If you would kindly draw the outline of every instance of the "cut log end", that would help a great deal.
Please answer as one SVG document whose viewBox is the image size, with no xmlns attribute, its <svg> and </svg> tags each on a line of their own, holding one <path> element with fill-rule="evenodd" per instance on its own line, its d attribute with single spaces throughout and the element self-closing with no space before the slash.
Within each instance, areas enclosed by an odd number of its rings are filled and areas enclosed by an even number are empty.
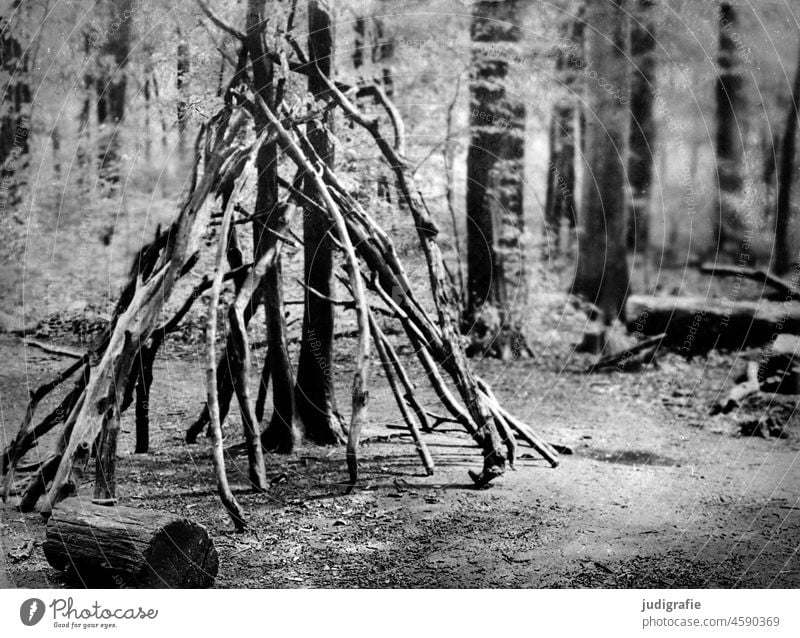
<svg viewBox="0 0 800 638">
<path fill-rule="evenodd" d="M 44 552 L 49 564 L 58 570 L 67 572 L 86 586 L 97 587 L 172 588 L 203 588 L 212 586 L 218 571 L 218 554 L 205 528 L 195 522 L 165 513 L 119 506 L 111 507 L 84 502 L 73 497 L 54 507 L 47 525 Z"/>
</svg>

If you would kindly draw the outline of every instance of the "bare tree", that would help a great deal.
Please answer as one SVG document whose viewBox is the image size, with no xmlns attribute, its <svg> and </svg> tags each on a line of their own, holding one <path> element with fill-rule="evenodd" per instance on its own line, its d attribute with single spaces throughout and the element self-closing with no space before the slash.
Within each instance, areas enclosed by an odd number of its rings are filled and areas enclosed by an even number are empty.
<svg viewBox="0 0 800 638">
<path fill-rule="evenodd" d="M 582 5 L 580 11 L 562 24 L 563 45 L 556 49 L 555 75 L 560 85 L 561 94 L 554 107 L 550 127 L 550 150 L 545 207 L 545 223 L 547 234 L 547 251 L 550 256 L 560 253 L 560 226 L 565 222 L 574 228 L 577 222 L 576 173 L 576 145 L 579 135 L 580 115 L 578 87 L 580 75 L 579 62 L 582 58 L 584 30 L 583 9 Z"/>
<path fill-rule="evenodd" d="M 470 141 L 467 160 L 467 300 L 465 323 L 472 340 L 471 351 L 507 358 L 519 353 L 524 343 L 517 320 L 512 315 L 512 308 L 520 303 L 525 281 L 525 265 L 520 237 L 523 229 L 522 180 L 525 111 L 522 99 L 507 90 L 509 67 L 513 59 L 519 59 L 517 45 L 521 37 L 518 14 L 520 4 L 517 0 L 477 1 L 473 6 L 471 29 L 473 56 L 470 81 L 471 102 Z"/>
<path fill-rule="evenodd" d="M 653 109 L 653 99 L 656 68 L 656 45 L 655 26 L 652 19 L 653 0 L 638 0 L 631 29 L 631 56 L 634 66 L 631 79 L 630 108 L 631 112 L 630 151 L 628 166 L 631 193 L 628 221 L 628 247 L 646 256 L 649 243 L 650 192 L 652 177 L 654 146 L 656 131 Z"/>
<path fill-rule="evenodd" d="M 744 173 L 744 137 L 741 132 L 745 105 L 743 86 L 742 64 L 735 39 L 739 37 L 737 11 L 731 2 L 722 1 L 719 10 L 719 47 L 717 60 L 716 105 L 717 112 L 716 155 L 719 186 L 717 200 L 717 208 L 714 220 L 716 240 L 715 250 L 719 251 L 725 248 L 726 243 L 737 240 L 737 234 L 742 230 Z"/>
<path fill-rule="evenodd" d="M 8 205 L 13 205 L 18 201 L 20 181 L 23 175 L 29 152 L 31 93 L 29 81 L 29 62 L 28 55 L 18 36 L 16 26 L 19 22 L 18 10 L 21 4 L 19 0 L 12 3 L 14 15 L 10 16 L 12 21 L 0 17 L 0 80 L 4 89 L 2 109 L 0 115 L 0 212 Z"/>
<path fill-rule="evenodd" d="M 376 77 L 371 78 L 380 83 L 388 97 L 392 97 L 394 93 L 394 82 L 391 62 L 394 56 L 394 39 L 387 34 L 383 20 L 379 17 L 372 15 L 370 16 L 358 16 L 354 22 L 355 40 L 352 56 L 353 64 L 356 70 L 363 69 L 369 61 L 377 71 Z"/>
<path fill-rule="evenodd" d="M 190 48 L 188 40 L 182 33 L 179 26 L 177 32 L 179 40 L 176 53 L 177 70 L 176 79 L 176 88 L 178 95 L 178 99 L 176 110 L 178 137 L 178 150 L 182 155 L 185 149 L 185 140 L 186 128 L 188 117 L 188 110 L 187 93 L 191 66 L 190 57 Z"/>
<path fill-rule="evenodd" d="M 126 69 L 129 57 L 133 15 L 131 10 L 132 0 L 107 0 L 106 5 L 108 25 L 106 30 L 94 45 L 98 47 L 94 78 L 97 101 L 97 119 L 99 127 L 98 144 L 99 176 L 107 183 L 113 185 L 119 181 L 119 170 L 121 133 L 120 126 L 125 116 L 127 77 Z"/>
<path fill-rule="evenodd" d="M 781 153 L 776 209 L 775 230 L 775 251 L 774 270 L 779 274 L 785 274 L 791 267 L 793 262 L 792 239 L 790 231 L 791 212 L 791 194 L 795 169 L 796 141 L 800 103 L 800 61 L 799 59 L 792 88 L 790 103 L 787 111 L 785 128 Z"/>
<path fill-rule="evenodd" d="M 322 207 L 313 184 L 308 179 L 304 190 L 311 201 L 317 202 L 317 207 L 305 209 L 303 226 L 304 246 L 304 267 L 306 288 L 301 346 L 295 390 L 295 400 L 298 414 L 304 425 L 306 437 L 317 443 L 332 444 L 339 441 L 339 417 L 335 399 L 333 377 L 333 355 L 334 306 L 331 300 L 333 285 L 333 246 L 329 234 L 331 230 L 330 223 L 321 211 Z M 331 77 L 334 48 L 334 32 L 328 0 L 312 0 L 308 6 L 308 39 L 309 59 L 326 77 Z M 331 168 L 334 164 L 334 149 L 331 137 L 334 121 L 327 109 L 319 121 L 311 120 L 307 125 L 307 137 L 317 156 Z M 308 78 L 308 88 L 320 106 L 329 100 L 327 86 L 314 75 Z"/>
<path fill-rule="evenodd" d="M 279 452 L 291 452 L 296 442 L 294 387 L 292 365 L 288 354 L 280 257 L 266 267 L 264 285 L 264 302 L 266 318 L 273 403 L 273 413 L 269 424 L 261 436 L 262 443 L 268 449 Z M 254 258 L 256 262 L 262 257 L 269 244 L 267 240 L 280 222 L 278 179 L 278 151 L 277 142 L 269 142 L 262 145 L 256 157 L 257 181 L 257 196 L 253 214 Z M 274 82 L 274 66 L 264 42 L 265 8 L 266 0 L 248 0 L 245 45 L 251 63 L 254 86 L 258 96 L 270 108 L 276 108 L 276 88 Z M 262 136 L 269 123 L 259 110 L 256 117 L 256 133 Z"/>
<path fill-rule="evenodd" d="M 625 0 L 608 0 L 587 6 L 587 21 L 591 27 L 587 31 L 587 60 L 593 65 L 586 75 L 588 108 L 586 114 L 586 160 L 589 172 L 584 184 L 583 201 L 580 211 L 579 240 L 576 273 L 571 292 L 596 304 L 603 313 L 605 322 L 610 323 L 618 317 L 623 308 L 629 285 L 626 243 L 627 220 L 625 190 L 625 178 L 630 119 L 630 112 L 623 102 L 629 94 L 629 79 L 627 59 L 628 22 L 624 9 Z"/>
</svg>

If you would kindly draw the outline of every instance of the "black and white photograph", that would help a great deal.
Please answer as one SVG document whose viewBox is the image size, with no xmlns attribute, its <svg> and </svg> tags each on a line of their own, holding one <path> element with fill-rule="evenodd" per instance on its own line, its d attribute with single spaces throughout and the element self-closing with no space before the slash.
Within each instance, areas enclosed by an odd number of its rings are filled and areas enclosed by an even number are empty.
<svg viewBox="0 0 800 638">
<path fill-rule="evenodd" d="M 377 622 L 391 625 L 415 614 L 413 601 L 455 590 L 530 590 L 527 600 L 564 591 L 561 622 L 571 622 L 570 594 L 641 591 L 625 603 L 635 629 L 706 627 L 749 635 L 784 636 L 797 607 L 768 601 L 800 583 L 800 0 L 0 0 L 0 581 L 3 635 L 32 635 L 31 627 L 142 630 L 156 622 L 135 591 L 204 589 L 198 607 L 236 590 L 439 590 L 395 602 Z M 502 599 L 472 596 L 456 615 L 498 616 L 498 630 L 533 632 L 536 625 L 505 625 Z M 702 597 L 716 590 L 752 592 L 722 612 Z M 89 589 L 118 598 L 79 597 Z"/>
</svg>

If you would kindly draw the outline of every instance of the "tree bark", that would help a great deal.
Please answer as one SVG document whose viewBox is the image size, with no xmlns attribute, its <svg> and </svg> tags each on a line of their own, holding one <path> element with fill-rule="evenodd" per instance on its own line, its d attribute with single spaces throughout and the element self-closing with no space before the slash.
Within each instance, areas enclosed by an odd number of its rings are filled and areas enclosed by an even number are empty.
<svg viewBox="0 0 800 638">
<path fill-rule="evenodd" d="M 790 224 L 792 215 L 791 198 L 795 167 L 796 143 L 800 103 L 800 60 L 799 60 L 794 79 L 786 122 L 781 153 L 778 191 L 776 207 L 775 234 L 775 254 L 774 271 L 782 275 L 788 272 L 792 266 L 793 262 L 798 261 L 792 251 L 792 237 L 790 231 Z"/>
<path fill-rule="evenodd" d="M 650 225 L 649 221 L 650 213 L 649 209 L 656 127 L 654 118 L 653 99 L 656 70 L 656 39 L 653 22 L 650 15 L 654 0 L 638 0 L 638 7 L 631 25 L 631 57 L 635 66 L 631 78 L 630 107 L 631 114 L 630 151 L 628 166 L 631 194 L 629 204 L 627 245 L 646 258 L 649 244 Z"/>
<path fill-rule="evenodd" d="M 218 571 L 218 554 L 205 528 L 195 522 L 166 513 L 120 506 L 110 507 L 92 504 L 75 497 L 65 501 L 54 509 L 47 525 L 43 550 L 49 564 L 58 570 L 71 572 L 85 587 L 194 588 L 209 587 L 213 584 Z"/>
<path fill-rule="evenodd" d="M 629 136 L 630 112 L 620 102 L 620 96 L 628 96 L 627 49 L 627 21 L 623 6 L 625 0 L 610 0 L 587 7 L 587 19 L 592 28 L 587 30 L 587 58 L 596 74 L 597 82 L 586 73 L 588 87 L 586 121 L 586 159 L 591 175 L 584 183 L 583 202 L 581 209 L 576 275 L 572 287 L 573 293 L 597 305 L 603 313 L 605 323 L 610 324 L 622 312 L 629 285 L 629 276 L 625 242 L 627 229 L 625 187 L 626 150 Z M 606 80 L 606 87 L 599 86 L 602 78 Z"/>
<path fill-rule="evenodd" d="M 333 296 L 333 247 L 328 234 L 332 225 L 318 207 L 322 205 L 313 183 L 305 183 L 304 188 L 306 196 L 319 205 L 305 209 L 303 223 L 305 284 L 319 295 L 306 289 L 301 344 L 295 390 L 295 399 L 298 415 L 303 423 L 306 437 L 317 444 L 336 444 L 341 440 L 338 431 L 340 425 L 334 390 L 333 363 L 334 305 L 330 300 Z M 308 36 L 309 64 L 316 64 L 322 74 L 331 78 L 335 39 L 328 0 L 312 0 L 308 6 Z M 313 120 L 308 123 L 306 129 L 308 139 L 316 155 L 330 167 L 334 167 L 334 149 L 331 134 L 333 130 L 333 118 L 327 110 L 319 122 Z M 315 97 L 318 107 L 329 101 L 326 86 L 314 76 L 308 78 L 308 90 Z"/>
<path fill-rule="evenodd" d="M 8 216 L 7 207 L 16 205 L 19 201 L 19 195 L 24 177 L 29 154 L 29 145 L 31 94 L 29 82 L 28 55 L 17 36 L 15 24 L 4 21 L 0 23 L 0 69 L 2 73 L 4 89 L 2 114 L 0 116 L 0 215 Z M 21 1 L 15 0 L 12 5 L 12 9 L 17 10 Z"/>
<path fill-rule="evenodd" d="M 737 12 L 731 2 L 724 1 L 720 4 L 719 17 L 719 48 L 717 60 L 716 105 L 717 120 L 716 143 L 716 152 L 719 189 L 717 200 L 717 209 L 713 220 L 717 253 L 729 249 L 728 243 L 741 241 L 740 233 L 743 229 L 743 218 L 749 211 L 743 211 L 744 163 L 743 113 L 745 104 L 741 63 L 734 37 L 738 36 Z M 748 252 L 746 245 L 736 246 L 736 254 Z"/>
<path fill-rule="evenodd" d="M 280 257 L 272 265 L 268 265 L 265 275 L 264 301 L 271 366 L 273 413 L 269 424 L 261 436 L 262 445 L 275 452 L 287 453 L 293 451 L 297 436 L 294 421 L 295 410 L 293 373 L 287 345 Z M 258 261 L 267 248 L 270 231 L 280 224 L 280 216 L 277 209 L 278 201 L 278 150 L 276 141 L 262 145 L 256 159 L 257 181 L 257 190 L 253 224 L 254 244 L 254 262 Z M 265 6 L 267 0 L 248 0 L 247 29 L 245 43 L 251 62 L 255 88 L 260 98 L 271 108 L 275 108 L 275 92 L 273 63 L 266 50 L 263 39 L 263 26 L 266 19 Z M 257 135 L 262 135 L 267 127 L 267 121 L 262 113 L 257 112 L 255 127 Z"/>
<path fill-rule="evenodd" d="M 467 299 L 465 326 L 472 339 L 471 350 L 505 358 L 518 353 L 520 342 L 519 318 L 513 312 L 523 300 L 525 284 L 525 265 L 521 235 L 523 230 L 522 181 L 525 109 L 522 100 L 506 89 L 510 62 L 517 54 L 521 31 L 518 25 L 518 0 L 478 1 L 473 7 L 471 30 L 473 53 L 470 83 L 471 99 L 471 137 L 467 160 Z"/>
</svg>

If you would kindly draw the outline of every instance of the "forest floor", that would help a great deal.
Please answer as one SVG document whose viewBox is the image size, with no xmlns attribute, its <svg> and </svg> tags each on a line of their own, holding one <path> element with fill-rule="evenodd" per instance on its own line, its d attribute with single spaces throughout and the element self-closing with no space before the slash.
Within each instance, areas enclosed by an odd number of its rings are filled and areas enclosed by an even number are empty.
<svg viewBox="0 0 800 638">
<path fill-rule="evenodd" d="M 635 373 L 585 373 L 593 358 L 573 353 L 562 328 L 548 344 L 535 344 L 536 358 L 514 362 L 482 361 L 475 364 L 505 404 L 549 440 L 570 449 L 556 470 L 523 446 L 515 467 L 487 489 L 474 490 L 466 471 L 481 467 L 479 451 L 456 426 L 444 425 L 426 437 L 437 466 L 434 477 L 425 477 L 412 443 L 399 426 L 396 407 L 376 367 L 370 405 L 371 423 L 364 436 L 361 484 L 353 494 L 345 495 L 344 449 L 303 446 L 293 456 L 267 456 L 271 490 L 255 495 L 246 489 L 246 462 L 237 414 L 228 419 L 229 477 L 250 521 L 250 531 L 237 535 L 217 500 L 208 443 L 185 445 L 182 432 L 197 414 L 203 399 L 202 352 L 196 345 L 174 343 L 158 358 L 152 399 L 153 427 L 150 454 L 133 455 L 132 415 L 124 415 L 118 469 L 121 503 L 181 513 L 208 526 L 221 555 L 218 587 L 796 587 L 800 582 L 800 425 L 793 414 L 797 397 L 788 397 L 791 415 L 781 438 L 742 435 L 742 424 L 764 413 L 763 399 L 729 415 L 708 416 L 712 402 L 731 387 L 736 370 L 759 353 L 712 353 L 689 361 L 670 352 L 659 355 L 656 365 Z M 44 522 L 38 513 L 20 514 L 7 504 L 0 506 L 0 537 L 10 583 L 19 587 L 76 586 L 48 566 L 43 555 Z M 17 337 L 0 334 L 0 389 L 4 438 L 12 436 L 22 416 L 27 392 L 63 366 L 62 358 L 28 347 Z M 339 339 L 336 367 L 340 401 L 348 396 L 351 342 Z M 419 383 L 421 396 L 435 407 L 431 393 Z"/>
</svg>

